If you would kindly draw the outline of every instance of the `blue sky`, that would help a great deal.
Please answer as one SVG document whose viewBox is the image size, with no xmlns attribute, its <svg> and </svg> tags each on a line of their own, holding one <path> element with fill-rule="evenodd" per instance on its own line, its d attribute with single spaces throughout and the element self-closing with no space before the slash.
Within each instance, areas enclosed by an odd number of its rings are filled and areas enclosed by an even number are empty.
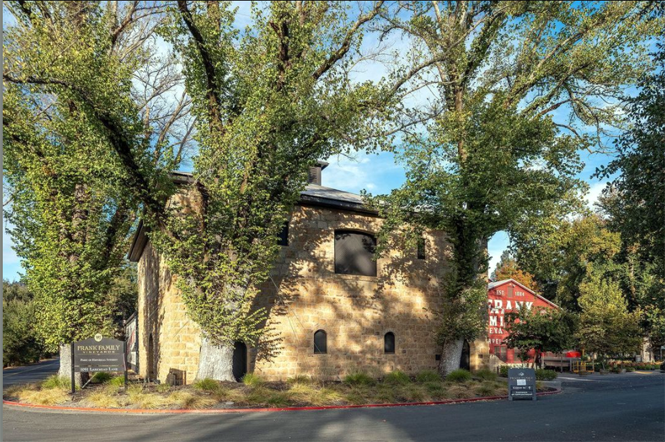
<svg viewBox="0 0 665 442">
<path fill-rule="evenodd" d="M 357 193 L 364 189 L 374 194 L 388 193 L 401 185 L 404 181 L 404 170 L 400 165 L 395 163 L 393 153 L 384 152 L 376 154 L 357 153 L 354 159 L 340 156 L 327 159 L 331 165 L 322 173 L 323 185 L 351 192 Z M 583 150 L 580 154 L 585 164 L 584 170 L 579 174 L 579 178 L 589 183 L 590 189 L 587 200 L 591 206 L 600 194 L 606 182 L 590 178 L 598 166 L 607 164 L 612 156 L 605 154 L 591 154 Z M 11 238 L 3 228 L 3 279 L 17 280 L 21 269 L 20 262 L 12 248 Z M 388 70 L 385 65 L 373 60 L 357 66 L 354 74 L 357 81 L 371 80 L 376 81 L 385 75 Z M 490 271 L 494 269 L 502 252 L 509 246 L 506 232 L 499 232 L 489 241 Z M 242 28 L 250 23 L 249 2 L 235 2 L 239 8 L 236 19 L 237 27 Z M 405 39 L 394 36 L 384 43 L 389 49 L 402 54 L 409 42 Z M 368 35 L 363 42 L 362 50 L 368 50 L 377 44 L 376 36 Z M 410 103 L 425 103 L 427 98 L 426 93 L 411 98 Z M 182 170 L 190 169 L 192 165 L 184 164 Z M 564 118 L 565 109 L 561 108 L 561 118 Z M 5 13 L 5 27 L 9 15 Z"/>
</svg>

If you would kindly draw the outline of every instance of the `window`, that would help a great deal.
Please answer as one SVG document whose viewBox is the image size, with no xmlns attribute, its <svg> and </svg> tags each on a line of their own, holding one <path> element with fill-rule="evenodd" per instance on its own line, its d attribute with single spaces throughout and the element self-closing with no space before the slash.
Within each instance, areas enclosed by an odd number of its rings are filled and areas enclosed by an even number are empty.
<svg viewBox="0 0 665 442">
<path fill-rule="evenodd" d="M 365 233 L 339 230 L 335 232 L 335 273 L 342 274 L 373 276 L 377 276 L 377 262 L 373 259 L 376 246 L 376 240 L 374 236 Z"/>
<path fill-rule="evenodd" d="M 417 258 L 422 260 L 426 258 L 425 239 L 422 237 L 418 239 L 417 250 Z"/>
<path fill-rule="evenodd" d="M 494 349 L 494 353 L 501 361 L 506 362 L 507 360 L 507 347 L 505 346 L 496 346 Z"/>
<path fill-rule="evenodd" d="M 319 330 L 314 333 L 314 354 L 327 354 L 327 333 L 323 330 Z"/>
<path fill-rule="evenodd" d="M 283 246 L 288 246 L 288 230 L 289 232 L 288 225 L 288 220 L 284 225 L 278 237 L 278 245 Z"/>
<path fill-rule="evenodd" d="M 384 335 L 384 353 L 389 354 L 394 354 L 395 352 L 395 337 L 394 333 L 390 332 L 389 332 Z"/>
</svg>

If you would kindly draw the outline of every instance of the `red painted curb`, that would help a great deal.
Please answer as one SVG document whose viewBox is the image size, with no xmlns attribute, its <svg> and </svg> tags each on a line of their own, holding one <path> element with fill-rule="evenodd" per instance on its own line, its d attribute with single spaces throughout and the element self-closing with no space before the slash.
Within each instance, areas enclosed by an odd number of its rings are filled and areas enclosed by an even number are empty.
<svg viewBox="0 0 665 442">
<path fill-rule="evenodd" d="M 25 404 L 13 401 L 3 400 L 4 405 L 27 408 L 44 409 L 48 410 L 109 413 L 146 414 L 154 413 L 161 414 L 215 414 L 238 413 L 267 412 L 320 410 L 339 409 L 376 408 L 412 406 L 439 405 L 482 401 L 499 400 L 506 400 L 507 396 L 495 396 L 491 397 L 483 397 L 464 399 L 454 399 L 442 401 L 381 404 L 320 406 L 304 407 L 264 408 L 210 409 L 177 409 L 173 410 L 165 409 L 121 409 L 99 408 L 71 407 L 54 406 L 30 404 Z M 560 389 L 552 391 L 537 393 L 537 396 L 546 396 L 561 393 Z"/>
</svg>

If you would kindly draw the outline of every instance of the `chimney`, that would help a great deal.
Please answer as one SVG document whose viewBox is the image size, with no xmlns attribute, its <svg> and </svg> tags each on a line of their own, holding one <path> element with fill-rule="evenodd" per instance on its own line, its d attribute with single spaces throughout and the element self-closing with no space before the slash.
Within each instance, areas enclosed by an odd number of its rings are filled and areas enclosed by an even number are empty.
<svg viewBox="0 0 665 442">
<path fill-rule="evenodd" d="M 317 163 L 315 166 L 311 167 L 309 171 L 308 184 L 312 184 L 321 185 L 322 181 L 321 174 L 322 170 L 326 168 L 329 163 L 322 161 L 317 161 Z"/>
</svg>

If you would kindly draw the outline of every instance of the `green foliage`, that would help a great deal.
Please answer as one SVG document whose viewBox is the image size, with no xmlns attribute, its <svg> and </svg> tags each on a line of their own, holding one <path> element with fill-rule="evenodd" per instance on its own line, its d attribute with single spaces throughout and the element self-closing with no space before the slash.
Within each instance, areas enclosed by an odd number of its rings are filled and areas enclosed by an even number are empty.
<svg viewBox="0 0 665 442">
<path fill-rule="evenodd" d="M 441 377 L 438 372 L 431 370 L 426 370 L 419 372 L 416 376 L 416 381 L 420 383 L 435 382 L 439 382 L 441 381 Z"/>
<path fill-rule="evenodd" d="M 515 312 L 505 314 L 505 329 L 508 333 L 508 337 L 504 340 L 509 348 L 515 348 L 519 351 L 522 360 L 527 360 L 527 352 L 534 348 L 538 355 L 548 351 L 557 353 L 573 346 L 572 338 L 576 330 L 576 320 L 575 316 L 563 310 L 548 308 L 537 308 L 533 309 L 523 308 Z"/>
<path fill-rule="evenodd" d="M 308 170 L 319 159 L 348 150 L 351 143 L 358 148 L 367 144 L 364 103 L 370 102 L 376 92 L 369 84 L 353 84 L 345 69 L 357 55 L 365 24 L 378 14 L 380 3 L 364 11 L 356 27 L 351 6 L 338 2 L 271 2 L 264 7 L 252 5 L 250 30 L 240 33 L 234 25 L 235 10 L 230 3 L 179 2 L 177 8 L 171 8 L 168 22 L 161 30 L 163 37 L 171 43 L 184 65 L 186 91 L 192 99 L 192 111 L 196 118 L 198 152 L 194 159 L 194 185 L 184 190 L 191 199 L 174 203 L 165 221 L 166 229 L 155 229 L 151 239 L 165 255 L 175 275 L 189 314 L 212 344 L 231 344 L 236 340 L 263 347 L 269 342 L 264 339 L 266 312 L 253 306 L 261 284 L 266 281 L 279 249 L 276 239 L 306 184 Z"/>
<path fill-rule="evenodd" d="M 611 217 L 611 222 L 627 244 L 638 246 L 641 258 L 654 264 L 661 281 L 665 278 L 665 234 L 663 223 L 665 216 L 665 203 L 662 197 L 665 193 L 665 155 L 663 151 L 662 140 L 665 133 L 665 45 L 659 41 L 654 57 L 656 68 L 639 80 L 640 93 L 634 97 L 626 97 L 625 101 L 631 125 L 616 143 L 617 157 L 606 167 L 601 167 L 596 173 L 603 178 L 615 177 L 606 191 L 606 195 L 614 192 L 618 197 L 605 207 Z"/>
<path fill-rule="evenodd" d="M 508 375 L 508 371 L 510 367 L 506 365 L 502 365 L 501 367 L 500 365 L 499 375 L 502 377 L 507 377 Z"/>
<path fill-rule="evenodd" d="M 287 383 L 291 385 L 309 385 L 313 382 L 311 377 L 304 375 L 298 375 L 294 377 L 292 377 L 287 379 Z"/>
<path fill-rule="evenodd" d="M 470 381 L 473 377 L 469 371 L 463 369 L 459 369 L 451 372 L 446 376 L 446 381 L 458 383 L 462 383 Z"/>
<path fill-rule="evenodd" d="M 107 385 L 120 387 L 123 386 L 124 386 L 124 376 L 116 376 L 114 377 L 108 381 Z"/>
<path fill-rule="evenodd" d="M 628 312 L 627 303 L 617 283 L 610 279 L 604 278 L 597 272 L 592 272 L 586 280 L 580 286 L 581 295 L 579 299 L 581 310 L 577 338 L 582 349 L 586 352 L 609 356 L 638 351 L 642 338 L 642 331 L 640 327 L 640 311 Z"/>
<path fill-rule="evenodd" d="M 257 387 L 261 386 L 264 382 L 264 380 L 258 375 L 252 373 L 248 373 L 243 376 L 242 381 L 244 385 L 252 387 Z"/>
<path fill-rule="evenodd" d="M 194 382 L 193 387 L 196 389 L 204 391 L 216 391 L 220 386 L 218 382 L 214 380 L 209 378 L 204 378 L 206 379 L 201 379 Z"/>
<path fill-rule="evenodd" d="M 411 383 L 411 379 L 408 375 L 401 371 L 397 370 L 390 373 L 385 376 L 383 380 L 384 383 L 392 385 L 405 385 Z"/>
<path fill-rule="evenodd" d="M 404 130 L 398 158 L 407 169 L 404 186 L 375 200 L 388 222 L 384 224 L 384 239 L 407 223 L 416 223 L 420 229 L 444 229 L 451 244 L 454 284 L 444 284 L 442 291 L 454 304 L 486 270 L 485 242 L 497 231 L 511 231 L 531 219 L 540 219 L 552 213 L 565 213 L 581 206 L 576 194 L 585 186 L 575 177 L 583 168 L 577 150 L 591 147 L 596 140 L 575 129 L 591 123 L 601 132 L 603 125 L 620 125 L 622 120 L 618 106 L 596 106 L 596 99 L 615 99 L 622 85 L 633 83 L 652 67 L 646 54 L 647 40 L 662 31 L 662 20 L 652 17 L 653 5 L 608 2 L 591 6 L 580 2 L 552 3 L 446 3 L 410 2 L 406 8 L 400 3 L 388 7 L 385 35 L 402 32 L 415 42 L 407 58 L 402 53 L 388 82 L 397 79 L 391 89 L 399 99 L 407 98 L 410 92 L 437 83 L 431 99 L 432 107 L 414 110 L 403 104 L 395 114 L 412 122 L 428 121 L 420 131 Z M 443 322 L 441 345 L 452 339 L 462 339 L 458 324 Z M 567 109 L 570 117 L 564 124 L 553 121 L 552 112 Z M 401 117 L 397 126 L 410 128 Z"/>
<path fill-rule="evenodd" d="M 473 376 L 486 381 L 495 381 L 497 378 L 497 374 L 494 372 L 487 369 L 477 370 L 473 375 Z"/>
<path fill-rule="evenodd" d="M 10 283 L 3 280 L 3 366 L 25 364 L 38 361 L 44 354 L 43 344 L 37 332 L 34 320 L 36 308 L 31 294 L 25 285 L 20 283 Z"/>
<path fill-rule="evenodd" d="M 41 389 L 63 389 L 67 390 L 71 389 L 71 380 L 64 376 L 53 375 L 41 382 Z"/>
<path fill-rule="evenodd" d="M 365 373 L 361 372 L 358 372 L 347 375 L 344 379 L 343 382 L 349 385 L 360 386 L 370 386 L 376 384 L 376 380 Z"/>
<path fill-rule="evenodd" d="M 142 108 L 151 105 L 137 89 L 139 70 L 150 64 L 155 51 L 138 34 L 127 35 L 137 29 L 128 5 L 111 10 L 111 4 L 81 3 L 49 3 L 38 6 L 16 3 L 6 4 L 16 23 L 5 27 L 4 105 L 3 116 L 5 188 L 11 202 L 5 213 L 13 227 L 9 231 L 25 270 L 26 283 L 35 297 L 35 324 L 48 350 L 55 351 L 60 344 L 90 337 L 97 333 L 112 335 L 117 298 L 110 295 L 122 274 L 122 263 L 128 246 L 129 232 L 139 206 L 134 192 L 141 189 L 135 176 L 153 160 L 161 162 L 161 156 L 151 143 L 151 126 L 163 123 L 143 121 Z M 130 18 L 120 29 L 115 21 L 124 14 Z"/>
<path fill-rule="evenodd" d="M 113 379 L 115 377 L 111 374 L 106 372 L 99 372 L 94 374 L 92 378 L 91 382 L 98 383 L 102 384 L 107 383 Z"/>
<path fill-rule="evenodd" d="M 536 375 L 536 379 L 542 381 L 549 381 L 553 380 L 557 378 L 557 372 L 553 370 L 541 369 L 536 369 L 535 371 Z"/>
</svg>

